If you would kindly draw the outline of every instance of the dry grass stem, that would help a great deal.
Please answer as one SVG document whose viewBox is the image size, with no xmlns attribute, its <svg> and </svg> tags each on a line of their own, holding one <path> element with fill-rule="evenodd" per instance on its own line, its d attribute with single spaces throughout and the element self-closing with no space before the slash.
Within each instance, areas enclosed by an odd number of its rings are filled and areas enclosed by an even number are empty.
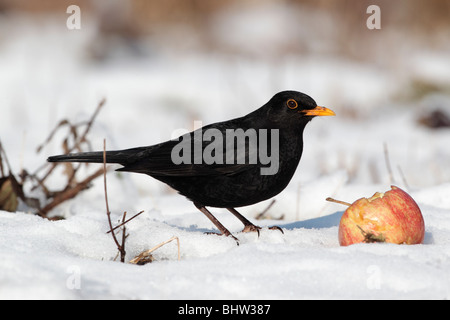
<svg viewBox="0 0 450 320">
<path fill-rule="evenodd" d="M 385 143 L 383 144 L 384 150 L 384 156 L 386 165 L 389 175 L 389 182 L 391 185 L 395 183 L 392 170 L 390 161 L 389 156 L 387 143 Z"/>
<path fill-rule="evenodd" d="M 326 201 L 332 202 L 344 205 L 349 207 L 350 205 L 351 207 L 351 204 L 346 202 L 334 199 L 330 197 L 326 198 Z"/>
<path fill-rule="evenodd" d="M 119 243 L 118 239 L 113 231 L 114 230 L 111 219 L 111 213 L 109 208 L 107 188 L 106 167 L 106 139 L 104 139 L 103 148 L 103 166 L 104 188 L 104 193 L 106 208 L 106 213 L 110 230 L 110 232 L 116 245 L 120 255 L 120 260 L 121 262 L 125 262 L 125 257 L 126 253 L 125 248 L 125 242 L 126 238 L 125 231 L 125 227 L 124 227 L 122 239 L 122 243 Z M 124 221 L 126 216 L 126 212 L 125 212 L 122 220 Z"/>
<path fill-rule="evenodd" d="M 123 226 L 127 223 L 135 218 L 144 212 L 144 210 L 140 211 L 140 212 L 136 214 L 132 217 L 125 221 L 123 220 L 125 219 L 122 219 L 122 223 L 121 223 L 115 227 L 111 230 L 110 230 L 106 233 L 110 233 Z"/>
<path fill-rule="evenodd" d="M 153 258 L 151 254 L 153 252 L 159 248 L 174 240 L 178 241 L 177 242 L 178 252 L 178 261 L 182 260 L 181 259 L 180 246 L 179 238 L 175 236 L 167 240 L 148 250 L 143 252 L 128 262 L 131 264 L 136 264 L 141 265 L 153 261 Z"/>
</svg>

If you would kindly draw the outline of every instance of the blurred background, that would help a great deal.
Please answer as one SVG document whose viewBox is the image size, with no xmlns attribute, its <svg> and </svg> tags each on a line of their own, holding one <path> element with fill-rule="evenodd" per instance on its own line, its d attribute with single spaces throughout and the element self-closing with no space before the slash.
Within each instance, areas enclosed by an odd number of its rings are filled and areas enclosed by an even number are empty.
<svg viewBox="0 0 450 320">
<path fill-rule="evenodd" d="M 192 129 L 194 119 L 206 124 L 244 115 L 265 103 L 279 90 L 298 90 L 312 96 L 318 104 L 334 109 L 338 117 L 314 120 L 306 129 L 304 155 L 292 187 L 294 192 L 324 177 L 332 177 L 324 183 L 333 192 L 345 184 L 388 184 L 393 182 L 413 188 L 450 182 L 450 2 L 446 0 L 418 0 L 376 1 L 354 0 L 331 1 L 321 0 L 214 0 L 120 0 L 73 1 L 59 0 L 0 0 L 0 138 L 14 170 L 37 167 L 50 155 L 62 152 L 59 142 L 51 143 L 37 155 L 34 147 L 42 143 L 60 120 L 69 119 L 75 122 L 88 119 L 102 98 L 107 101 L 89 137 L 94 149 L 101 149 L 103 138 L 107 138 L 109 149 L 149 145 L 170 139 L 173 132 L 180 128 Z M 369 30 L 367 23 L 373 14 L 366 11 L 371 4 L 381 9 L 380 29 Z M 79 20 L 66 10 L 71 4 L 80 7 Z M 388 149 L 391 172 L 385 167 Z M 75 29 L 68 28 L 74 21 L 79 23 Z M 150 192 L 162 187 L 158 184 Z"/>
</svg>

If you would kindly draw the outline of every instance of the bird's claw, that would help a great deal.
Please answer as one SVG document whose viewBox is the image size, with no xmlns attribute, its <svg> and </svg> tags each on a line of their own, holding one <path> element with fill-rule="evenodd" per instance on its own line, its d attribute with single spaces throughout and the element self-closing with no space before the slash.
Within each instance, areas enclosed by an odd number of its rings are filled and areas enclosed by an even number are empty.
<svg viewBox="0 0 450 320">
<path fill-rule="evenodd" d="M 262 228 L 258 226 L 252 224 L 250 225 L 245 225 L 244 229 L 241 232 L 245 233 L 250 232 L 257 232 L 259 238 L 260 234 L 260 231 Z M 268 227 L 269 230 L 277 230 L 284 234 L 284 232 L 281 227 L 275 226 L 271 226 L 273 227 Z"/>
<path fill-rule="evenodd" d="M 230 233 L 226 234 L 225 233 L 209 232 L 205 232 L 205 234 L 210 235 L 223 236 L 230 237 L 236 241 L 237 245 L 239 245 L 239 239 L 234 236 Z"/>
<path fill-rule="evenodd" d="M 256 226 L 252 224 L 250 225 L 245 225 L 244 229 L 240 232 L 244 233 L 253 232 L 257 232 L 258 234 L 258 238 L 260 235 L 260 231 L 262 228 L 258 226 Z"/>
<path fill-rule="evenodd" d="M 278 226 L 273 226 L 268 228 L 271 230 L 277 230 L 281 232 L 283 235 L 284 233 L 284 232 L 282 228 Z"/>
</svg>

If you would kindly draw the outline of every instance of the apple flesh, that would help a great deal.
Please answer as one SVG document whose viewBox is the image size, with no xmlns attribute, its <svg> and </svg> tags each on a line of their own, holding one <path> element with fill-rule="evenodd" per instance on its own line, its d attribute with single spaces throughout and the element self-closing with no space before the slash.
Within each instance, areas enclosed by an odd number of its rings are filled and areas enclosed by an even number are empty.
<svg viewBox="0 0 450 320">
<path fill-rule="evenodd" d="M 397 187 L 392 186 L 390 190 L 384 193 L 376 193 L 370 198 L 361 198 L 348 207 L 341 219 L 339 227 L 339 242 L 341 246 L 346 246 L 357 243 L 368 242 L 385 242 L 399 244 L 419 244 L 423 242 L 425 230 L 424 220 L 419 207 L 414 200 L 409 194 Z"/>
</svg>

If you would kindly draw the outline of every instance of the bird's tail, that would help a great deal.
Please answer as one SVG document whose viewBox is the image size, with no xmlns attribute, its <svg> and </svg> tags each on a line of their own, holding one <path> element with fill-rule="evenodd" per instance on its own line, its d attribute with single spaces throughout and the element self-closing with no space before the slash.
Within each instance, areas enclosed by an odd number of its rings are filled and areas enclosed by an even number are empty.
<svg viewBox="0 0 450 320">
<path fill-rule="evenodd" d="M 104 163 L 104 154 L 102 150 L 98 152 L 91 152 L 75 153 L 63 155 L 53 156 L 48 158 L 48 162 L 71 162 L 94 163 Z M 132 149 L 123 150 L 115 151 L 106 151 L 106 163 L 120 164 L 125 165 L 136 155 L 141 152 L 145 148 L 136 148 Z"/>
</svg>

